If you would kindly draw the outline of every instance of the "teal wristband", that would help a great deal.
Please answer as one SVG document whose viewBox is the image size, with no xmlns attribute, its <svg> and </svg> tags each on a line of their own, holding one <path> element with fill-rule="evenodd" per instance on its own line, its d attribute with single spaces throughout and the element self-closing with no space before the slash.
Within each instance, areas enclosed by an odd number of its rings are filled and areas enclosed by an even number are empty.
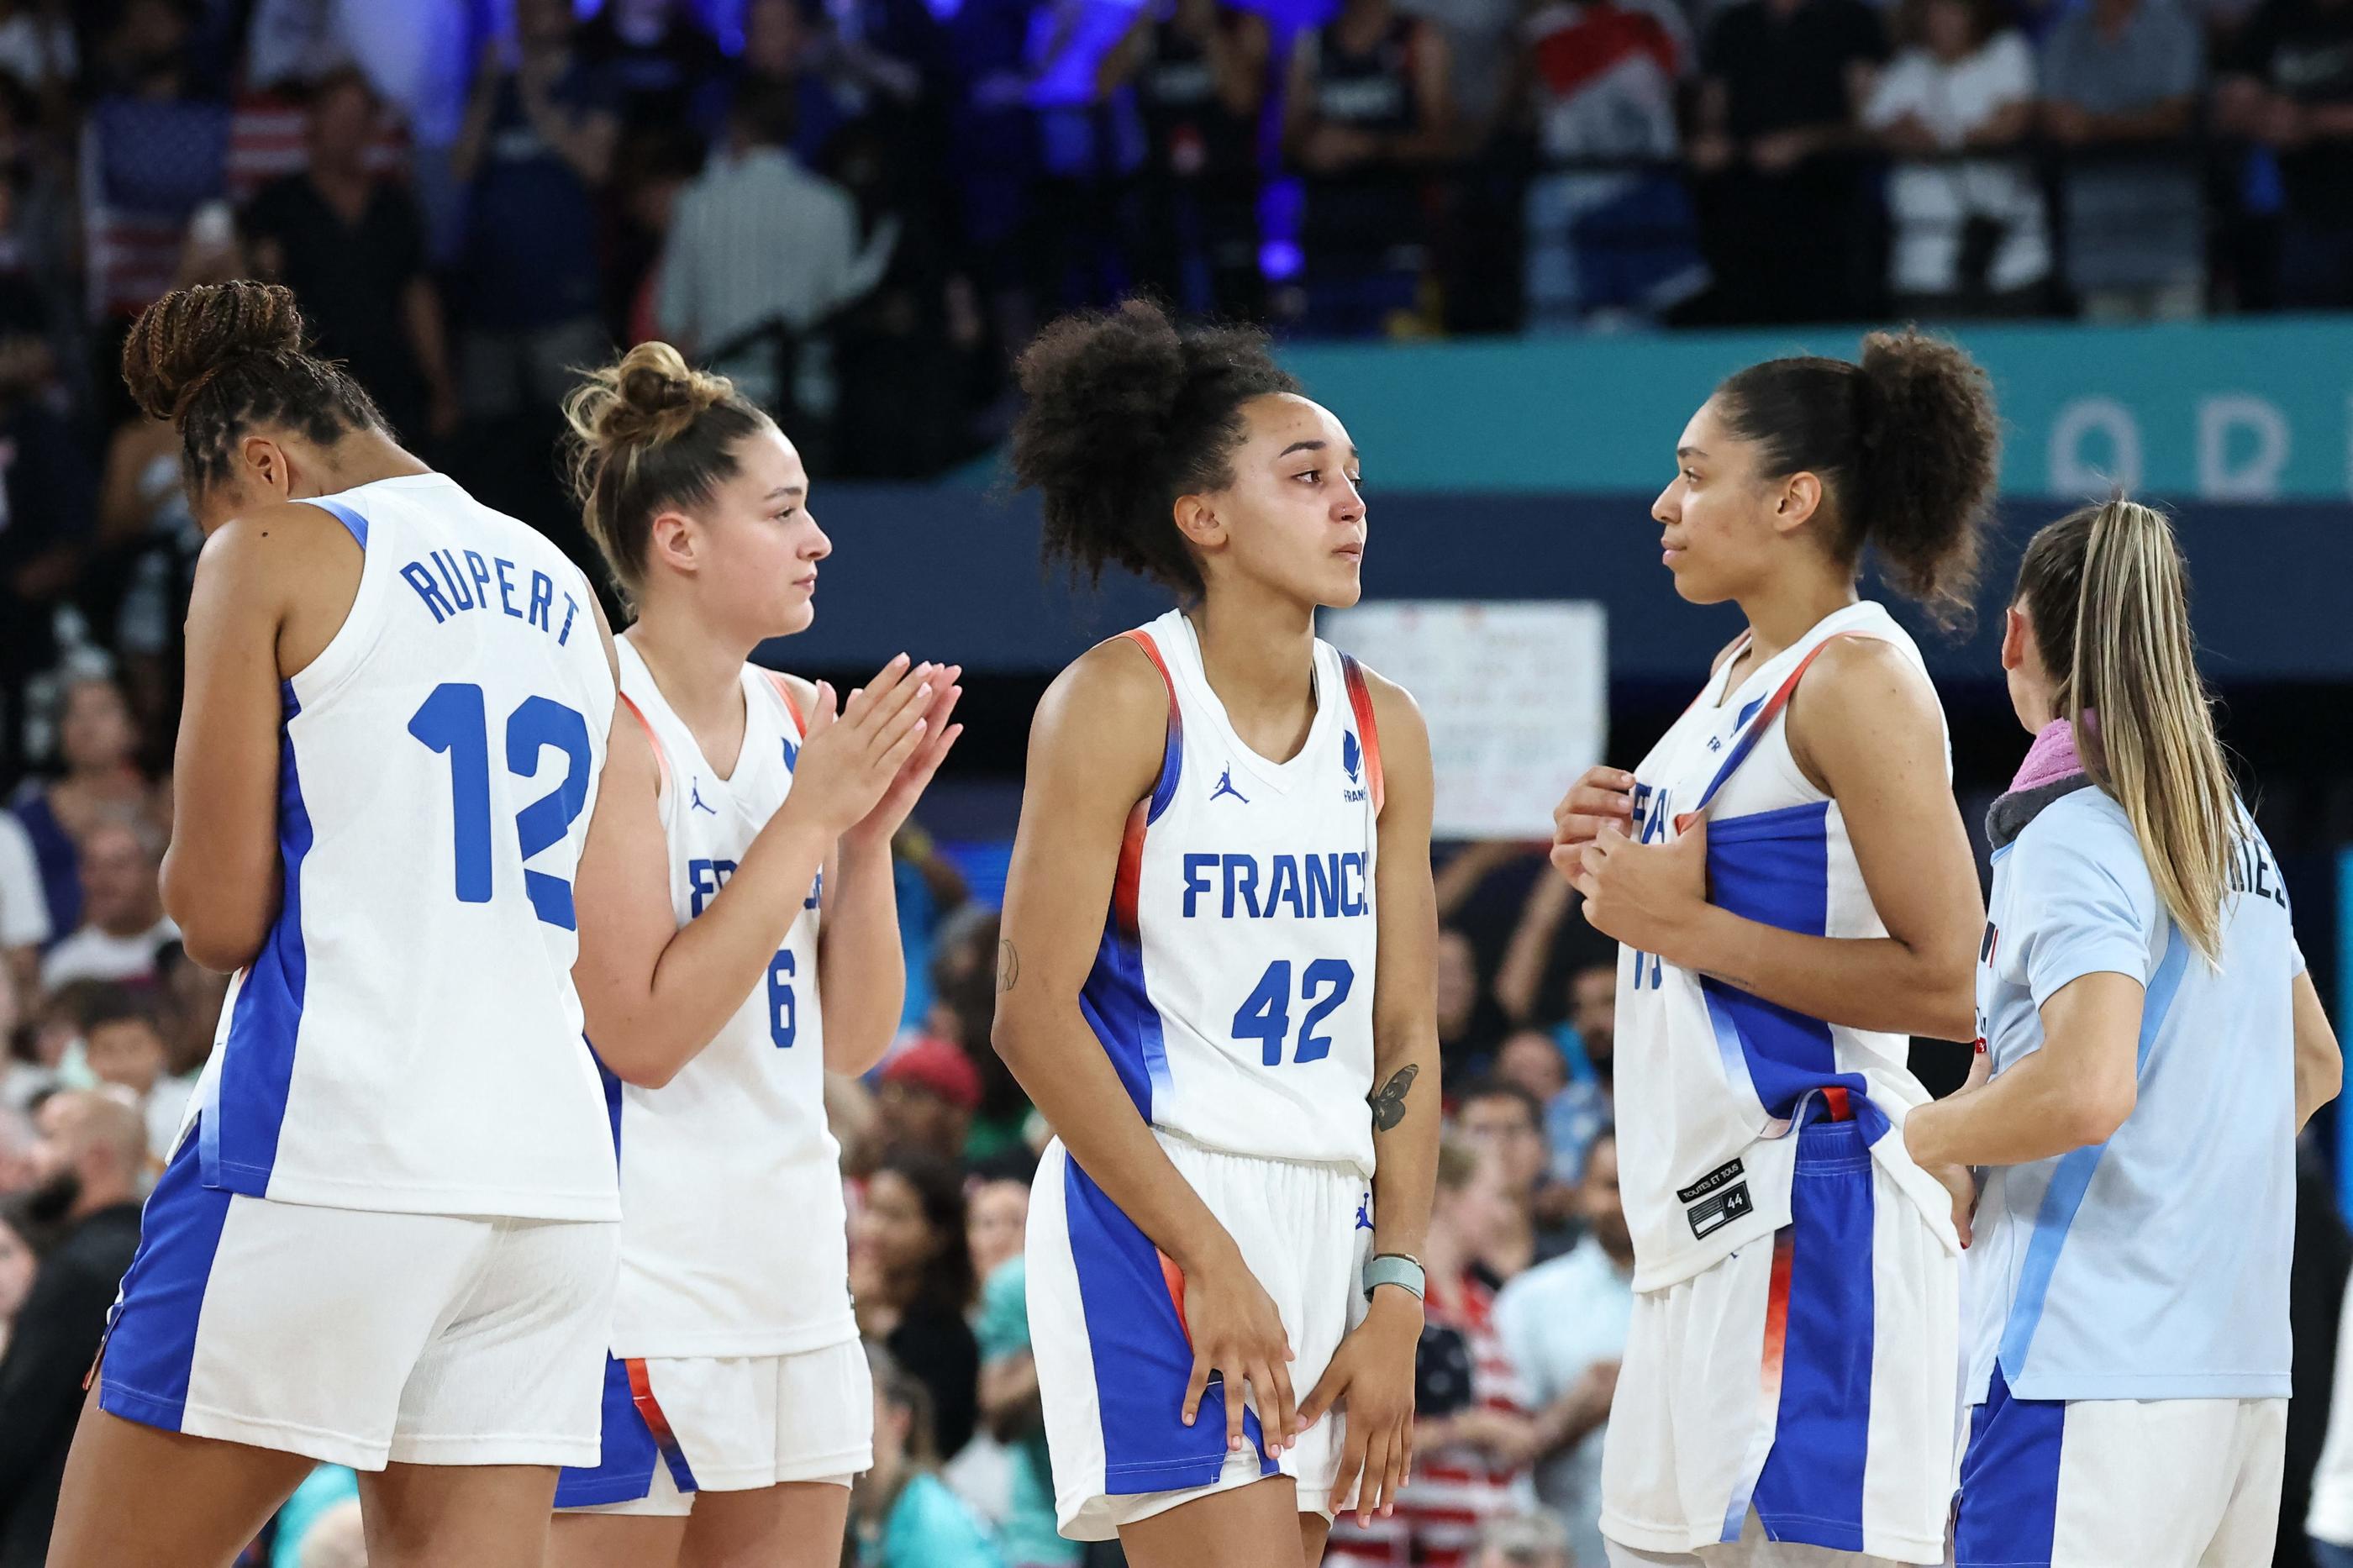
<svg viewBox="0 0 2353 1568">
<path fill-rule="evenodd" d="M 1425 1298 L 1426 1270 L 1419 1259 L 1401 1254 L 1381 1254 L 1370 1258 L 1364 1268 L 1365 1294 L 1368 1300 L 1380 1285 L 1396 1285 L 1409 1291 L 1418 1300 Z"/>
</svg>

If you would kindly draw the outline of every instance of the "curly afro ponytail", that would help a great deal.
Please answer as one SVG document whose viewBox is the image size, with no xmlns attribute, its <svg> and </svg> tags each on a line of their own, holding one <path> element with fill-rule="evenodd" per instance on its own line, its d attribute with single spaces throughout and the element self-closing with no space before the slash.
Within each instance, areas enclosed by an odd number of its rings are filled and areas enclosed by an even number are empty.
<svg viewBox="0 0 2353 1568">
<path fill-rule="evenodd" d="M 1173 523 L 1172 508 L 1176 498 L 1229 484 L 1233 452 L 1245 437 L 1242 405 L 1260 395 L 1299 391 L 1296 382 L 1273 362 L 1264 333 L 1243 326 L 1180 328 L 1155 303 L 1133 300 L 1113 312 L 1069 315 L 1047 326 L 1018 362 L 1019 383 L 1029 401 L 1012 434 L 1011 462 L 1017 482 L 1042 495 L 1044 556 L 1095 581 L 1110 564 L 1124 567 L 1190 596 L 1204 589 L 1199 567 Z"/>
</svg>

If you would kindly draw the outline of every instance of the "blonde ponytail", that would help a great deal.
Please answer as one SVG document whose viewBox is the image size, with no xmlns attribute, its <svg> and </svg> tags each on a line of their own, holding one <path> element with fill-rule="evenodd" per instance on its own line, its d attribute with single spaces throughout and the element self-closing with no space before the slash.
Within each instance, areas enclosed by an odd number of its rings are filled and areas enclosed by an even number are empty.
<svg viewBox="0 0 2353 1568">
<path fill-rule="evenodd" d="M 2120 498 L 2051 524 L 2031 542 L 2021 569 L 2019 600 L 2026 604 L 2045 663 L 2062 679 L 2057 706 L 2073 726 L 2087 773 L 2122 807 L 2133 826 L 2158 895 L 2175 921 L 2208 962 L 2219 962 L 2231 866 L 2241 832 L 2235 793 L 2195 660 L 2182 558 L 2168 519 L 2155 509 Z"/>
</svg>

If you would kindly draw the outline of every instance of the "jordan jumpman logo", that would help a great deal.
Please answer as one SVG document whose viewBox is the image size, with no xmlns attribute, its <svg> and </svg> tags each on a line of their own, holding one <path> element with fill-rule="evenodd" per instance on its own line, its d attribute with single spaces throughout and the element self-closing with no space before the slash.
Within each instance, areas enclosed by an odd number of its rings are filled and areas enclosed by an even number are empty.
<svg viewBox="0 0 2353 1568">
<path fill-rule="evenodd" d="M 1229 764 L 1221 773 L 1219 782 L 1208 798 L 1212 801 L 1225 795 L 1229 795 L 1245 805 L 1250 803 L 1232 784 Z"/>
<path fill-rule="evenodd" d="M 715 809 L 702 801 L 699 792 L 699 778 L 691 782 L 691 808 L 699 809 L 712 815 L 718 815 Z"/>
</svg>

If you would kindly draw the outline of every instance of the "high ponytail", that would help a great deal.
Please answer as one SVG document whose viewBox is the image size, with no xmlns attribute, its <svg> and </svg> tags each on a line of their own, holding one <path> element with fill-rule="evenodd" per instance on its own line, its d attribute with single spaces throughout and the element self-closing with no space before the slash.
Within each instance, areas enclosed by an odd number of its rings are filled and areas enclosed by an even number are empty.
<svg viewBox="0 0 2353 1568">
<path fill-rule="evenodd" d="M 1983 530 L 1999 475 L 1999 428 L 1989 379 L 1965 352 L 1947 341 L 1908 331 L 1872 333 L 1863 340 L 1859 363 L 1809 355 L 1764 362 L 1731 375 L 1716 391 L 1719 414 L 1735 437 L 1757 446 L 1762 472 L 1768 479 L 1811 471 L 1822 481 L 1833 549 L 1851 563 L 1871 548 L 1891 584 L 1949 627 L 1964 621 L 1972 601 Z"/>
<path fill-rule="evenodd" d="M 2060 682 L 2055 706 L 2073 726 L 2089 776 L 2120 805 L 2134 827 L 2158 892 L 2172 918 L 2209 962 L 2219 961 L 2231 864 L 2242 831 L 2235 793 L 2196 663 L 2189 616 L 2186 570 L 2169 522 L 2154 508 L 2120 499 L 2080 510 L 2037 531 L 2023 554 L 2014 602 L 2025 607 L 2043 663 Z"/>
<path fill-rule="evenodd" d="M 737 441 L 773 424 L 765 413 L 736 391 L 731 380 L 691 368 L 677 350 L 664 342 L 638 343 L 616 363 L 589 374 L 565 401 L 570 479 L 586 531 L 603 556 L 617 588 L 628 598 L 643 584 L 652 520 L 666 509 L 699 506 L 738 471 Z"/>
</svg>

